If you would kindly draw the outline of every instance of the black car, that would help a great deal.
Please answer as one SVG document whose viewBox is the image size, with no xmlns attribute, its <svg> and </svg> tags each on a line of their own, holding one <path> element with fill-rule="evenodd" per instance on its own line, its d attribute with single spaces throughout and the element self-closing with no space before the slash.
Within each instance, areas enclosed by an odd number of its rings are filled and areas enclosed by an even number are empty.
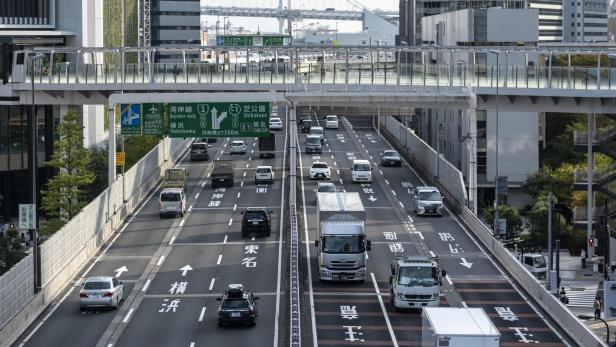
<svg viewBox="0 0 616 347">
<path fill-rule="evenodd" d="M 249 207 L 244 211 L 242 211 L 243 216 L 242 220 L 241 231 L 243 237 L 256 236 L 271 236 L 271 216 L 272 212 L 263 207 Z"/>
<path fill-rule="evenodd" d="M 401 167 L 401 160 L 399 155 L 396 151 L 392 150 L 385 150 L 382 155 L 381 164 L 381 166 L 385 167 L 386 166 L 392 166 Z"/>
<path fill-rule="evenodd" d="M 303 133 L 309 133 L 312 126 L 313 125 L 312 120 L 308 119 L 302 119 L 301 122 L 301 129 Z"/>
<path fill-rule="evenodd" d="M 196 142 L 191 145 L 190 154 L 190 160 L 192 161 L 205 160 L 205 161 L 209 160 L 208 145 L 207 143 L 203 142 Z"/>
<path fill-rule="evenodd" d="M 221 297 L 217 298 L 220 303 L 218 309 L 218 325 L 222 326 L 226 324 L 249 324 L 254 326 L 256 322 L 257 311 L 256 302 L 259 298 L 250 291 L 244 290 L 242 284 L 230 284 Z"/>
<path fill-rule="evenodd" d="M 213 143 L 217 142 L 217 138 L 202 138 L 198 141 L 200 142 L 211 143 Z"/>
</svg>

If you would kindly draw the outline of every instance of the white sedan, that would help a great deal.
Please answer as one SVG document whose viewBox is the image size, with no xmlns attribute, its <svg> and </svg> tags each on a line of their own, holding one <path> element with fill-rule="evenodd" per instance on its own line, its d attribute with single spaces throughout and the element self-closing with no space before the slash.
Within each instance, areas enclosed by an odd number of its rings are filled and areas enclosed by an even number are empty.
<svg viewBox="0 0 616 347">
<path fill-rule="evenodd" d="M 325 179 L 329 180 L 331 175 L 331 173 L 328 164 L 324 162 L 314 162 L 310 168 L 309 173 L 309 174 L 310 179 Z"/>
<path fill-rule="evenodd" d="M 238 141 L 233 141 L 230 147 L 230 153 L 233 154 L 245 154 L 247 150 L 247 147 L 243 140 L 236 140 Z"/>
<path fill-rule="evenodd" d="M 339 121 L 338 116 L 334 115 L 327 115 L 326 118 L 326 128 L 329 129 L 338 129 L 339 127 Z"/>
<path fill-rule="evenodd" d="M 112 277 L 105 276 L 89 277 L 83 285 L 79 293 L 80 301 L 80 309 L 82 312 L 88 309 L 95 308 L 95 309 L 103 307 L 117 309 L 120 303 L 124 298 L 124 292 L 123 283 Z"/>
<path fill-rule="evenodd" d="M 283 128 L 283 124 L 281 119 L 279 118 L 270 118 L 269 122 L 269 126 L 270 130 L 282 130 Z"/>
</svg>

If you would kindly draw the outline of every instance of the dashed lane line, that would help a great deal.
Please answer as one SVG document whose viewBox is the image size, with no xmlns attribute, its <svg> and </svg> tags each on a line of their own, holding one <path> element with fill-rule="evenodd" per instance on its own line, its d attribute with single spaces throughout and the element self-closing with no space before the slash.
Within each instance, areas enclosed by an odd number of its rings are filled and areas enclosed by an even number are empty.
<svg viewBox="0 0 616 347">
<path fill-rule="evenodd" d="M 124 318 L 123 321 L 123 323 L 127 323 L 130 319 L 134 311 L 134 308 L 130 308 L 128 312 Z"/>
<path fill-rule="evenodd" d="M 215 283 L 215 278 L 212 278 L 211 283 L 210 281 L 209 289 L 207 290 L 212 291 Z"/>
<path fill-rule="evenodd" d="M 142 292 L 146 292 L 149 287 L 151 283 L 151 279 L 148 279 L 143 286 L 141 290 Z"/>
<path fill-rule="evenodd" d="M 162 254 L 158 261 L 156 265 L 159 266 L 161 266 L 165 258 L 164 254 L 163 256 Z"/>
<path fill-rule="evenodd" d="M 222 258 L 222 254 L 221 254 L 218 256 L 217 265 L 220 265 L 221 263 Z"/>
<path fill-rule="evenodd" d="M 198 321 L 201 322 L 203 321 L 206 311 L 206 307 L 202 307 L 202 309 L 199 316 Z"/>
<path fill-rule="evenodd" d="M 176 237 L 177 236 L 173 235 L 170 240 L 169 243 L 169 245 L 173 245 L 174 241 L 175 241 Z"/>
</svg>

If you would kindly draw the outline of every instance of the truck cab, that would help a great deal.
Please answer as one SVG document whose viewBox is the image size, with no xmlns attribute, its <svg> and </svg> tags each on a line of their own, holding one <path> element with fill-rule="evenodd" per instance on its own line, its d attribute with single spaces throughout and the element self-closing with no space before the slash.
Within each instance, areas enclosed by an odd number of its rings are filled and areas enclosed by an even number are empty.
<svg viewBox="0 0 616 347">
<path fill-rule="evenodd" d="M 163 180 L 163 188 L 182 188 L 185 193 L 187 189 L 188 171 L 184 168 L 170 168 L 166 169 Z"/>
<path fill-rule="evenodd" d="M 538 280 L 546 280 L 547 276 L 547 266 L 545 256 L 541 254 L 537 253 L 524 253 L 519 256 L 519 260 L 527 270 L 533 274 Z"/>
<path fill-rule="evenodd" d="M 408 309 L 437 306 L 439 305 L 440 288 L 442 284 L 442 277 L 446 276 L 446 272 L 440 266 L 437 258 L 433 258 L 422 256 L 409 256 L 407 257 L 397 257 L 390 266 L 390 300 L 396 309 Z"/>
</svg>

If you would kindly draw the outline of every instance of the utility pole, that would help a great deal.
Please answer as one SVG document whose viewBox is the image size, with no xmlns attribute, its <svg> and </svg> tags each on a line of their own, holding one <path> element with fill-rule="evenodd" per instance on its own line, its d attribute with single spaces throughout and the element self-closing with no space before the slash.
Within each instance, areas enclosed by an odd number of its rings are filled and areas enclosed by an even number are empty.
<svg viewBox="0 0 616 347">
<path fill-rule="evenodd" d="M 553 264 L 552 235 L 552 221 L 553 197 L 552 192 L 549 192 L 547 197 L 548 201 L 548 288 L 551 290 L 555 290 L 552 287 L 552 276 L 551 272 L 553 268 Z"/>
</svg>

